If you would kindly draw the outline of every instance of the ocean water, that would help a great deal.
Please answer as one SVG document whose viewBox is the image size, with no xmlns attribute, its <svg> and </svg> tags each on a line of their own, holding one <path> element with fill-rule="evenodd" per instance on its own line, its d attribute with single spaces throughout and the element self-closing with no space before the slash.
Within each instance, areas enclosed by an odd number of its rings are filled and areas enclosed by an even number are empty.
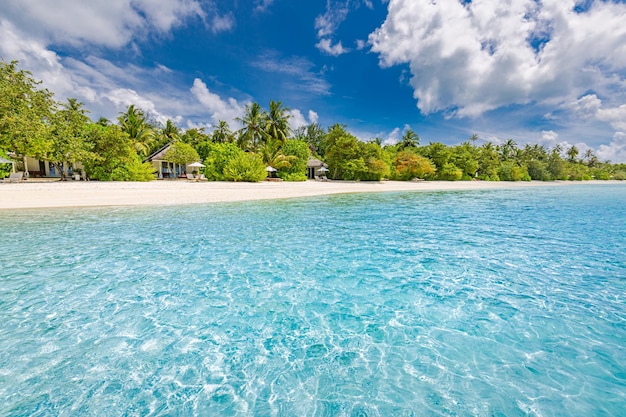
<svg viewBox="0 0 626 417">
<path fill-rule="evenodd" d="M 489 191 L 349 195 L 278 201 L 158 208 L 98 208 L 0 212 L 0 416 L 584 416 L 626 416 L 626 185 L 583 185 Z"/>
</svg>

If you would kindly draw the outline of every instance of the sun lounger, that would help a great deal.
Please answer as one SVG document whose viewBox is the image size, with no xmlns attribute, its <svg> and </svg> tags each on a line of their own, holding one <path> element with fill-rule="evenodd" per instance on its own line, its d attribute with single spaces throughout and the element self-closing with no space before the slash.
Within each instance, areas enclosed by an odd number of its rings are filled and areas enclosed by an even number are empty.
<svg viewBox="0 0 626 417">
<path fill-rule="evenodd" d="M 194 182 L 198 180 L 193 176 L 195 175 L 188 173 L 186 175 L 187 180 L 190 181 L 194 181 Z"/>
<path fill-rule="evenodd" d="M 208 180 L 205 176 L 204 174 L 201 174 L 197 176 L 197 180 L 202 181 L 208 181 Z"/>
<path fill-rule="evenodd" d="M 21 171 L 15 173 L 11 173 L 9 177 L 2 180 L 2 182 L 19 182 L 23 180 L 24 178 L 23 174 L 25 174 Z"/>
</svg>

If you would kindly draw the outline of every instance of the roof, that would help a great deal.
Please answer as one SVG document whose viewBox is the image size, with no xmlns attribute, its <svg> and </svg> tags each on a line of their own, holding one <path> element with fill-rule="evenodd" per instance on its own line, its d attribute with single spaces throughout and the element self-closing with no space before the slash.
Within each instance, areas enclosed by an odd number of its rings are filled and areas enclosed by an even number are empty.
<svg viewBox="0 0 626 417">
<path fill-rule="evenodd" d="M 310 158 L 307 163 L 307 167 L 310 168 L 315 168 L 319 167 L 326 166 L 326 164 L 318 159 L 314 158 Z"/>
<path fill-rule="evenodd" d="M 172 143 L 170 142 L 158 150 L 147 157 L 144 162 L 148 162 L 164 160 L 164 156 L 171 146 Z"/>
</svg>

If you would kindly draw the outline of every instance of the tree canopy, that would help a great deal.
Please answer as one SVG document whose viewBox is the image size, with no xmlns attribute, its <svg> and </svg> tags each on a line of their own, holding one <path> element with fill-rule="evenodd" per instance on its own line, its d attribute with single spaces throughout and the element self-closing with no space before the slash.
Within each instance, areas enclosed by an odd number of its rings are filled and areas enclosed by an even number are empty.
<svg viewBox="0 0 626 417">
<path fill-rule="evenodd" d="M 590 148 L 581 152 L 575 145 L 565 149 L 558 145 L 551 149 L 539 144 L 519 145 L 513 138 L 500 143 L 484 141 L 479 145 L 479 137 L 475 134 L 455 145 L 432 142 L 422 145 L 416 131 L 407 129 L 397 143 L 384 145 L 380 137 L 365 142 L 352 134 L 344 124 L 333 124 L 326 130 L 316 122 L 291 130 L 289 109 L 280 101 L 271 100 L 267 111 L 256 101 L 245 106 L 244 113 L 235 120 L 241 126 L 234 130 L 223 119 L 210 131 L 200 128 L 180 129 L 173 120 L 167 120 L 164 125 L 155 122 L 147 112 L 132 104 L 121 112 L 114 123 L 101 117 L 93 123 L 83 103 L 74 98 L 56 103 L 53 93 L 46 89 L 15 61 L 7 63 L 0 60 L 0 155 L 12 155 L 18 160 L 28 157 L 51 162 L 63 176 L 69 166 L 80 162 L 91 178 L 103 180 L 149 180 L 155 178 L 154 168 L 143 160 L 149 155 L 170 143 L 165 160 L 182 166 L 200 160 L 206 165 L 204 173 L 210 180 L 259 181 L 266 177 L 265 166 L 277 168 L 277 176 L 285 180 L 300 181 L 307 179 L 307 162 L 312 155 L 326 163 L 333 179 L 375 181 L 387 178 L 397 180 L 482 180 L 495 181 L 621 179 L 626 178 L 626 165 L 600 161 Z M 5 166 L 0 175 L 7 175 Z"/>
</svg>

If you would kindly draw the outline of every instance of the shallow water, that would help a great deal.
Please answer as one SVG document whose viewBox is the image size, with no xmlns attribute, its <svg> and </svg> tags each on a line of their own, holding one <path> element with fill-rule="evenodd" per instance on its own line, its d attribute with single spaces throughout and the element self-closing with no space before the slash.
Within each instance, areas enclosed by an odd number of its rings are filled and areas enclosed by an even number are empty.
<svg viewBox="0 0 626 417">
<path fill-rule="evenodd" d="M 620 416 L 626 408 L 626 185 L 579 185 L 516 190 L 356 195 L 202 206 L 0 212 L 0 415 L 21 416 L 127 415 L 278 416 L 546 416 L 569 415 Z"/>
</svg>

